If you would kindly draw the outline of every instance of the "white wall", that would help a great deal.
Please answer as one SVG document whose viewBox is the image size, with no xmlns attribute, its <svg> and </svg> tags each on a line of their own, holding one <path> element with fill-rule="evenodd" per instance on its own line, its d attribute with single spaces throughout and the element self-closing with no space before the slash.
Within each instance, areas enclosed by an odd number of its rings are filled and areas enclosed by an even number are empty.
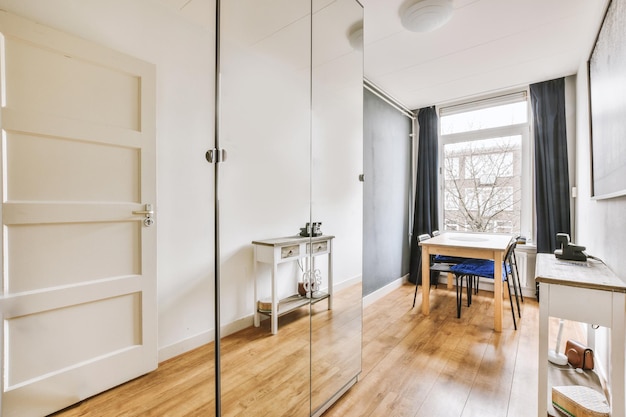
<svg viewBox="0 0 626 417">
<path fill-rule="evenodd" d="M 213 261 L 213 167 L 204 160 L 204 153 L 213 143 L 214 91 L 214 27 L 201 26 L 183 17 L 175 11 L 154 0 L 94 0 L 90 1 L 70 0 L 0 0 L 0 8 L 98 43 L 155 64 L 157 77 L 157 195 L 158 251 L 157 267 L 159 316 L 159 344 L 161 361 L 210 339 L 213 322 Z M 210 1 L 204 10 L 194 10 L 193 13 L 214 14 L 214 1 Z M 215 17 L 208 16 L 206 21 L 213 22 Z"/>
<path fill-rule="evenodd" d="M 577 112 L 576 171 L 578 194 L 576 201 L 576 241 L 587 247 L 587 253 L 598 257 L 604 261 L 622 280 L 626 281 L 626 257 L 624 253 L 626 246 L 626 196 L 604 200 L 592 200 L 591 195 L 591 153 L 588 90 L 588 81 L 586 64 L 582 64 L 578 71 L 577 82 Z M 600 358 L 609 358 L 607 331 L 600 329 L 596 335 L 596 351 Z M 604 360 L 603 369 L 607 369 L 608 364 Z"/>
<path fill-rule="evenodd" d="M 602 259 L 610 268 L 624 279 L 626 279 L 626 258 L 623 253 L 626 248 L 626 196 L 602 200 L 595 200 L 591 198 L 591 151 L 588 97 L 588 82 L 586 66 L 584 63 L 579 70 L 577 81 L 577 177 L 578 194 L 576 207 L 577 213 L 577 242 L 587 247 L 587 252 Z"/>
</svg>

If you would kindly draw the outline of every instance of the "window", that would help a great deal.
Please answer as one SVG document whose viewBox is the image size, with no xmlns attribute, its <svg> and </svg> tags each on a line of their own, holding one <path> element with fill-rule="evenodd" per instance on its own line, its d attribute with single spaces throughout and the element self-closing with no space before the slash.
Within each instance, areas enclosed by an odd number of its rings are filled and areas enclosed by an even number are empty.
<svg viewBox="0 0 626 417">
<path fill-rule="evenodd" d="M 450 156 L 451 157 L 445 159 L 446 168 L 446 172 L 448 172 L 451 178 L 459 178 L 459 167 L 460 161 L 458 157 Z"/>
<path fill-rule="evenodd" d="M 441 171 L 443 224 L 445 230 L 478 231 L 531 235 L 531 187 L 528 103 L 526 91 L 509 95 L 440 109 Z"/>
</svg>

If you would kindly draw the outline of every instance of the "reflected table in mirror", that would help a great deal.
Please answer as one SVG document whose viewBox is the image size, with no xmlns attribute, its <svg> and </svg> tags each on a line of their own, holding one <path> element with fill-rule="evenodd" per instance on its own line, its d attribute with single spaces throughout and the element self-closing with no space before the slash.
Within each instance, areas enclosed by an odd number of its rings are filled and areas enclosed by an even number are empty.
<svg viewBox="0 0 626 417">
<path fill-rule="evenodd" d="M 308 237 L 294 236 L 252 241 L 254 248 L 254 274 L 255 278 L 254 289 L 254 324 L 256 328 L 260 326 L 261 315 L 266 315 L 270 317 L 272 334 L 276 334 L 278 330 L 278 317 L 291 312 L 306 305 L 316 303 L 327 298 L 328 304 L 328 310 L 332 309 L 333 276 L 332 253 L 332 241 L 335 236 L 323 235 L 322 236 Z M 278 291 L 278 265 L 289 262 L 305 260 L 305 271 L 310 272 L 315 271 L 315 258 L 323 255 L 328 255 L 328 286 L 325 292 L 321 288 L 310 291 L 314 285 L 309 280 L 306 295 L 301 295 L 296 292 L 297 282 L 294 286 L 294 293 L 279 300 Z M 271 265 L 271 298 L 266 302 L 259 299 L 259 271 L 258 264 L 261 263 Z"/>
</svg>

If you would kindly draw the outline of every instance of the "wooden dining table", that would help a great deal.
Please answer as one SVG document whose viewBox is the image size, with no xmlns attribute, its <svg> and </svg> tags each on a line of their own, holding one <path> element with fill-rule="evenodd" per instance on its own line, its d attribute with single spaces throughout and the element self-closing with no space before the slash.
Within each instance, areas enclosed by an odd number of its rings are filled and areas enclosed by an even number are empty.
<svg viewBox="0 0 626 417">
<path fill-rule="evenodd" d="M 495 264 L 494 277 L 501 277 L 503 261 L 506 249 L 514 236 L 507 234 L 464 232 L 443 232 L 438 235 L 418 243 L 422 248 L 422 260 L 429 259 L 430 255 L 444 255 L 468 258 L 487 259 L 493 260 Z M 503 314 L 503 287 L 501 279 L 494 279 L 494 329 L 498 332 L 502 332 Z M 430 262 L 422 261 L 422 313 L 427 316 L 430 312 Z"/>
</svg>

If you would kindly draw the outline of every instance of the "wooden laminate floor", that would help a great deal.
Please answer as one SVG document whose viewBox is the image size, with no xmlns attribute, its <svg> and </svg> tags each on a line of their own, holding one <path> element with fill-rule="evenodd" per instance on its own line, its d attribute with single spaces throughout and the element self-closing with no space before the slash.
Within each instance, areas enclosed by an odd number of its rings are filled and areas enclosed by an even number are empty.
<svg viewBox="0 0 626 417">
<path fill-rule="evenodd" d="M 518 322 L 518 331 L 513 329 L 509 305 L 505 300 L 503 333 L 493 332 L 493 294 L 482 291 L 473 297 L 472 307 L 463 306 L 461 319 L 456 318 L 455 291 L 441 286 L 431 291 L 431 313 L 428 318 L 421 315 L 421 290 L 415 308 L 411 308 L 414 286 L 408 283 L 363 310 L 362 371 L 359 382 L 325 413 L 326 417 L 404 416 L 453 417 L 528 417 L 536 415 L 537 393 L 538 302 L 527 298 L 522 306 L 522 318 Z M 160 364 L 158 370 L 56 413 L 54 417 L 101 416 L 213 416 L 215 405 L 213 398 L 213 345 L 209 344 Z M 278 337 L 268 337 L 266 328 L 262 335 L 246 330 L 225 338 L 221 348 L 231 352 L 240 345 L 250 352 L 254 344 L 266 343 L 269 348 L 278 348 Z M 231 412 L 242 399 L 255 397 L 248 386 L 239 391 L 230 387 L 223 409 L 223 415 L 248 415 L 244 413 Z M 282 401 L 270 399 L 250 417 L 287 415 Z M 241 369 L 260 366 L 259 357 L 251 354 L 230 358 Z M 572 323 L 565 328 L 564 338 L 586 339 L 582 329 Z M 284 329 L 278 334 L 287 340 L 289 324 L 305 318 L 296 314 L 285 316 Z M 287 380 L 282 380 L 283 389 L 294 390 L 294 385 Z M 294 413 L 299 404 L 289 404 Z M 282 369 L 290 369 L 286 363 Z"/>
</svg>

